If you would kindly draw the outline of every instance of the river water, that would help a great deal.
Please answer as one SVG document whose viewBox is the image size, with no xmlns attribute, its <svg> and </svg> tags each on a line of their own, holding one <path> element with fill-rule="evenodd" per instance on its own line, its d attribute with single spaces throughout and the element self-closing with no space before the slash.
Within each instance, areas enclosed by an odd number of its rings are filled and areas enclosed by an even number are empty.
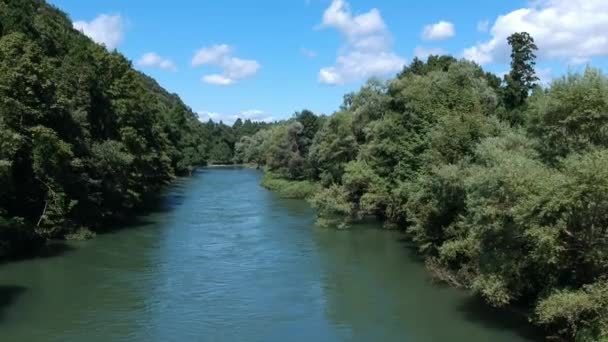
<svg viewBox="0 0 608 342">
<path fill-rule="evenodd" d="M 314 213 L 305 201 L 281 199 L 259 186 L 260 172 L 246 169 L 203 169 L 190 178 L 179 180 L 163 198 L 162 208 L 141 218 L 133 225 L 88 241 L 58 245 L 55 251 L 44 257 L 0 265 L 0 341 L 87 341 L 393 341 L 477 341 L 512 342 L 538 340 L 538 336 L 522 321 L 514 321 L 511 315 L 492 311 L 464 292 L 432 283 L 413 250 L 401 233 L 363 226 L 344 231 L 320 228 L 314 225 Z"/>
</svg>

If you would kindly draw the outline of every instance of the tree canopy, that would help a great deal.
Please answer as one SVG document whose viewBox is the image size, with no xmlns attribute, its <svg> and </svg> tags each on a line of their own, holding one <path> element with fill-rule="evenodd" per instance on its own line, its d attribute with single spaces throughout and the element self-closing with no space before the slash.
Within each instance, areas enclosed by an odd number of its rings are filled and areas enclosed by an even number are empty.
<svg viewBox="0 0 608 342">
<path fill-rule="evenodd" d="M 72 23 L 65 14 L 41 0 L 1 0 L 0 5 L 0 187 L 0 257 L 22 252 L 49 238 L 61 238 L 85 227 L 93 231 L 101 229 L 109 221 L 122 219 L 177 176 L 190 174 L 195 167 L 209 163 L 232 163 L 234 156 L 234 144 L 241 136 L 253 134 L 266 124 L 239 120 L 232 126 L 214 122 L 200 123 L 197 115 L 174 94 L 169 93 L 149 77 L 133 69 L 130 61 L 116 51 L 109 51 L 72 28 Z"/>
</svg>

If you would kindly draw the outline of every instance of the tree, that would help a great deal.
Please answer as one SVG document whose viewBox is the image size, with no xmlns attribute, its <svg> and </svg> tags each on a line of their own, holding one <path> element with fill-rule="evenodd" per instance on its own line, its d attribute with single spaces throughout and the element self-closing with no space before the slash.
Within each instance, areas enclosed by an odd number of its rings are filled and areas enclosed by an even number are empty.
<svg viewBox="0 0 608 342">
<path fill-rule="evenodd" d="M 509 109 L 514 109 L 523 105 L 528 96 L 530 90 L 534 88 L 538 79 L 534 70 L 536 57 L 535 52 L 538 49 L 534 42 L 534 39 L 525 31 L 520 33 L 515 33 L 508 37 L 508 42 L 511 47 L 511 69 L 509 74 L 505 75 L 505 80 L 506 86 L 504 96 L 505 105 Z"/>
<path fill-rule="evenodd" d="M 302 136 L 302 143 L 300 147 L 300 150 L 303 157 L 307 156 L 310 146 L 316 134 L 320 127 L 319 121 L 319 117 L 317 116 L 311 111 L 305 109 L 300 112 L 295 113 L 294 118 L 297 122 L 299 122 L 303 125 Z"/>
<path fill-rule="evenodd" d="M 548 90 L 534 93 L 529 99 L 526 113 L 526 127 L 529 134 L 543 142 L 539 147 L 546 161 L 553 162 L 574 152 L 583 152 L 597 147 L 608 148 L 608 79 L 597 69 L 587 68 L 583 74 L 571 74 L 556 80 Z"/>
</svg>

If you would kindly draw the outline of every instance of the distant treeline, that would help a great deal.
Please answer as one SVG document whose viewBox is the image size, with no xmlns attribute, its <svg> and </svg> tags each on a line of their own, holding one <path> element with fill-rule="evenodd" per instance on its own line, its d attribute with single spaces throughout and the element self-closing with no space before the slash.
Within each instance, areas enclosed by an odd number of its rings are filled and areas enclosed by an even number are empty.
<svg viewBox="0 0 608 342">
<path fill-rule="evenodd" d="M 41 0 L 0 0 L 0 258 L 24 252 L 49 239 L 91 234 L 109 221 L 126 217 L 148 197 L 155 194 L 176 176 L 189 174 L 198 164 L 232 162 L 235 142 L 243 135 L 253 134 L 266 124 L 238 120 L 233 127 L 211 121 L 204 123 L 199 122 L 196 114 L 175 95 L 164 90 L 152 79 L 133 69 L 131 63 L 116 51 L 109 52 L 72 28 L 72 23 L 65 14 Z"/>
<path fill-rule="evenodd" d="M 534 70 L 536 45 L 528 33 L 517 33 L 508 38 L 512 49 L 511 70 L 502 80 L 473 63 L 448 56 L 430 56 L 426 62 L 416 59 L 395 78 L 387 82 L 370 81 L 357 92 L 346 95 L 340 110 L 328 117 L 319 117 L 308 111 L 299 112 L 291 119 L 241 139 L 236 146 L 236 160 L 264 166 L 270 174 L 264 181 L 272 188 L 280 188 L 289 197 L 288 182 L 267 178 L 278 177 L 292 181 L 297 194 L 313 194 L 310 200 L 317 209 L 320 223 L 341 228 L 369 217 L 376 217 L 388 226 L 406 229 L 427 261 L 428 268 L 438 277 L 452 284 L 471 289 L 496 308 L 512 305 L 528 310 L 531 321 L 544 327 L 552 337 L 581 341 L 608 341 L 608 78 L 598 70 L 589 67 L 583 74 L 570 74 L 555 80 L 547 87 L 540 87 Z M 312 186 L 322 187 L 313 191 L 304 189 Z"/>
</svg>

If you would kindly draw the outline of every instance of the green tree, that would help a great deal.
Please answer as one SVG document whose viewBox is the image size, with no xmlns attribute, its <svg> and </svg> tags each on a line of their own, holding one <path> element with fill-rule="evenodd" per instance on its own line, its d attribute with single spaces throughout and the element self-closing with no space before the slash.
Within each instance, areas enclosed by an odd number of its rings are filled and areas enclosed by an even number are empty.
<svg viewBox="0 0 608 342">
<path fill-rule="evenodd" d="M 595 147 L 608 148 L 608 79 L 597 69 L 589 68 L 582 74 L 571 74 L 554 81 L 550 88 L 546 91 L 534 93 L 530 100 L 526 113 L 527 123 L 526 127 L 530 135 L 543 143 L 538 145 L 545 159 L 550 162 L 554 162 L 558 159 L 574 152 L 583 152 Z"/>
<path fill-rule="evenodd" d="M 504 91 L 504 98 L 505 104 L 508 109 L 514 109 L 522 106 L 527 98 L 530 91 L 535 87 L 538 80 L 534 69 L 536 62 L 536 57 L 535 53 L 538 49 L 534 42 L 534 39 L 525 31 L 520 33 L 515 33 L 508 37 L 508 42 L 511 47 L 511 69 L 509 74 L 505 75 L 505 79 L 506 87 Z"/>
</svg>

